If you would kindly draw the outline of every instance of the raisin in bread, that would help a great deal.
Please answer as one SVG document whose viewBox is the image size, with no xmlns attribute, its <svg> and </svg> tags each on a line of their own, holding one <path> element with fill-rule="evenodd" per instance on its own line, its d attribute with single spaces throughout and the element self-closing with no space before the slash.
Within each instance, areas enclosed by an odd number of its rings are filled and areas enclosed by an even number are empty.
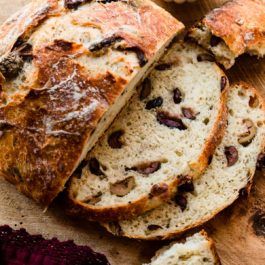
<svg viewBox="0 0 265 265">
<path fill-rule="evenodd" d="M 265 28 L 265 4 L 264 0 L 234 0 L 226 2 L 223 6 L 212 11 L 199 23 L 191 29 L 189 36 L 197 41 L 201 45 L 213 53 L 217 61 L 225 66 L 225 68 L 230 68 L 235 62 L 235 60 L 240 54 L 247 53 L 261 57 L 265 55 L 265 38 L 264 34 Z"/>
<path fill-rule="evenodd" d="M 175 43 L 140 87 L 138 92 L 115 121 L 95 147 L 87 156 L 87 164 L 82 165 L 79 174 L 75 174 L 68 190 L 71 201 L 73 205 L 71 210 L 72 214 L 81 214 L 92 220 L 112 220 L 123 219 L 134 216 L 151 209 L 171 198 L 175 192 L 177 185 L 188 178 L 192 179 L 202 173 L 208 164 L 208 159 L 213 153 L 217 144 L 222 136 L 226 122 L 226 89 L 228 81 L 225 75 L 215 63 L 202 60 L 205 55 L 204 51 L 195 45 L 184 43 Z"/>
<path fill-rule="evenodd" d="M 250 189 L 253 177 L 255 172 L 257 159 L 260 153 L 264 150 L 265 144 L 265 99 L 253 88 L 244 83 L 240 83 L 232 87 L 229 93 L 228 106 L 229 113 L 227 130 L 222 142 L 217 149 L 207 170 L 203 176 L 193 182 L 188 182 L 179 188 L 180 192 L 175 196 L 174 200 L 135 219 L 112 223 L 105 225 L 109 231 L 115 234 L 133 238 L 144 239 L 166 239 L 177 235 L 191 228 L 195 227 L 204 223 L 212 218 L 218 213 L 231 204 L 238 198 L 240 194 Z"/>
<path fill-rule="evenodd" d="M 163 52 L 165 47 L 184 26 L 174 18 L 149 0 L 116 1 L 54 0 L 37 0 L 26 6 L 0 27 L 0 173 L 8 180 L 16 185 L 19 190 L 47 206 L 61 190 L 78 165 L 135 91 L 136 83 L 142 78 L 153 63 Z"/>
<path fill-rule="evenodd" d="M 144 265 L 219 265 L 221 264 L 215 248 L 214 243 L 212 239 L 208 237 L 207 233 L 203 230 L 187 238 L 186 238 L 185 242 L 174 242 L 168 246 L 163 248 L 157 252 L 155 257 L 152 259 L 151 263 Z"/>
</svg>

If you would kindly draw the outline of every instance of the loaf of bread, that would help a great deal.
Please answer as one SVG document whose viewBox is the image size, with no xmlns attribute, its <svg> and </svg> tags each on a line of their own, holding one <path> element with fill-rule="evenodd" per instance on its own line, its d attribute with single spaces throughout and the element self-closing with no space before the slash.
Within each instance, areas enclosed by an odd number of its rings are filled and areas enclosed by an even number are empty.
<svg viewBox="0 0 265 265">
<path fill-rule="evenodd" d="M 240 194 L 246 194 L 250 189 L 253 177 L 255 173 L 256 163 L 260 153 L 264 152 L 265 144 L 265 99 L 259 94 L 257 90 L 244 83 L 240 83 L 232 87 L 229 93 L 228 106 L 229 113 L 227 130 L 221 144 L 217 149 L 207 170 L 203 176 L 193 182 L 188 182 L 179 188 L 179 192 L 173 200 L 162 206 L 134 219 L 118 222 L 112 222 L 106 225 L 107 229 L 114 234 L 121 235 L 132 238 L 145 239 L 165 239 L 173 237 L 180 234 L 189 229 L 200 225 L 211 219 L 218 213 L 230 205 L 238 198 Z"/>
<path fill-rule="evenodd" d="M 15 184 L 19 190 L 45 205 L 49 204 L 59 192 L 63 190 L 65 183 L 94 144 L 135 91 L 135 86 L 146 73 L 154 61 L 158 59 L 166 47 L 179 31 L 183 29 L 183 25 L 165 11 L 149 0 L 113 1 L 59 0 L 37 0 L 26 6 L 3 24 L 0 28 L 0 131 L 0 173 L 9 181 Z"/>
<path fill-rule="evenodd" d="M 241 54 L 246 53 L 260 57 L 264 56 L 265 52 L 265 37 L 264 33 L 265 29 L 265 0 L 234 0 L 226 2 L 223 6 L 212 11 L 199 23 L 191 29 L 189 36 L 194 39 L 205 48 L 213 53 L 217 61 L 225 66 L 225 68 L 230 68 L 235 63 L 235 59 Z"/>
<path fill-rule="evenodd" d="M 123 219 L 134 216 L 156 207 L 173 196 L 178 185 L 199 175 L 207 168 L 209 159 L 222 136 L 226 122 L 226 88 L 228 84 L 228 80 L 225 75 L 209 57 L 207 53 L 196 45 L 185 43 L 175 43 L 139 88 L 137 93 L 94 148 L 87 156 L 87 162 L 73 178 L 69 190 L 70 199 L 73 205 L 71 211 L 75 215 L 84 215 L 91 220 L 112 220 Z"/>
<path fill-rule="evenodd" d="M 158 251 L 155 256 L 150 263 L 144 265 L 219 265 L 221 264 L 215 248 L 214 243 L 212 239 L 208 237 L 207 233 L 203 230 L 187 238 L 186 238 L 185 242 L 174 242 Z"/>
</svg>

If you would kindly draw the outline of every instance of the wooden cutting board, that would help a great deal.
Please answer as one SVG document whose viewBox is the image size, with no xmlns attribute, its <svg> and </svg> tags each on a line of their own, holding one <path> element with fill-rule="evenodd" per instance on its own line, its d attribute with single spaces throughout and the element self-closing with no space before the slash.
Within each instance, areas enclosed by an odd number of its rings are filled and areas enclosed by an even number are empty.
<svg viewBox="0 0 265 265">
<path fill-rule="evenodd" d="M 49 238 L 53 237 L 57 237 L 63 240 L 68 239 L 73 239 L 76 243 L 89 245 L 96 250 L 105 253 L 113 265 L 138 265 L 148 261 L 156 249 L 168 242 L 143 242 L 132 240 L 116 238 L 110 235 L 97 225 L 82 221 L 74 220 L 66 216 L 60 208 L 57 201 L 46 212 L 33 202 L 17 192 L 13 186 L 0 179 L 0 225 L 7 224 L 15 228 L 25 227 L 30 233 L 40 233 Z M 256 175 L 254 186 L 249 198 L 242 198 L 207 224 L 204 226 L 216 242 L 217 248 L 222 261 L 223 265 L 265 265 L 265 172 Z M 244 55 L 228 73 L 231 81 L 244 80 L 259 88 L 265 95 L 265 59 L 259 61 Z M 188 26 L 196 21 L 211 9 L 220 5 L 227 1 L 221 0 L 199 0 L 195 3 L 189 4 L 179 5 L 172 3 L 166 3 L 161 0 L 156 0 L 156 2 L 168 10 Z M 0 22 L 1 22 L 22 6 L 31 0 L 0 0 Z"/>
</svg>

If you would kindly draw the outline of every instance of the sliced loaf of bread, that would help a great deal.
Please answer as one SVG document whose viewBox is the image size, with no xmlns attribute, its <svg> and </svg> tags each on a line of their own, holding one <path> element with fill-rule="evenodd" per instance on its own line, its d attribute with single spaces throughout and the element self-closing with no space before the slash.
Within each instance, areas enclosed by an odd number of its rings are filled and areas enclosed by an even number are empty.
<svg viewBox="0 0 265 265">
<path fill-rule="evenodd" d="M 225 3 L 223 7 L 217 8 L 212 11 L 199 23 L 191 29 L 189 36 L 197 41 L 200 45 L 212 52 L 218 62 L 222 64 L 227 68 L 230 68 L 235 63 L 235 59 L 243 53 L 247 53 L 261 57 L 265 55 L 265 37 L 264 33 L 265 29 L 265 4 L 264 0 L 233 0 Z"/>
<path fill-rule="evenodd" d="M 185 242 L 179 243 L 174 242 L 170 245 L 163 248 L 157 252 L 155 257 L 152 259 L 151 263 L 145 265 L 219 265 L 221 264 L 216 251 L 213 240 L 209 238 L 206 232 L 203 230 L 187 238 L 186 238 Z"/>
<path fill-rule="evenodd" d="M 185 26 L 152 1 L 146 0 L 115 1 L 81 0 L 34 0 L 0 26 L 0 175 L 13 184 L 23 193 L 46 206 L 64 189 L 66 183 L 88 152 L 94 145 L 135 92 L 135 87 L 151 69 L 152 65 L 159 59 L 178 32 Z"/>
<path fill-rule="evenodd" d="M 203 224 L 232 203 L 243 193 L 250 190 L 253 177 L 255 172 L 257 159 L 260 153 L 264 150 L 265 144 L 265 100 L 255 89 L 243 83 L 233 86 L 229 92 L 228 107 L 229 114 L 227 131 L 222 142 L 215 152 L 212 161 L 204 175 L 192 183 L 187 183 L 178 189 L 182 191 L 177 194 L 173 200 L 162 206 L 134 219 L 105 225 L 109 231 L 117 235 L 121 235 L 132 238 L 145 239 L 165 239 L 173 237 L 189 229 Z"/>
<path fill-rule="evenodd" d="M 208 55 L 200 48 L 192 44 L 175 43 L 139 88 L 138 92 L 91 152 L 87 155 L 87 161 L 73 177 L 68 191 L 72 204 L 71 213 L 84 215 L 91 220 L 109 221 L 129 218 L 156 207 L 170 199 L 175 192 L 177 185 L 202 173 L 208 165 L 209 158 L 213 153 L 223 134 L 226 123 L 226 89 L 228 81 L 225 75 L 215 63 L 206 60 Z"/>
</svg>

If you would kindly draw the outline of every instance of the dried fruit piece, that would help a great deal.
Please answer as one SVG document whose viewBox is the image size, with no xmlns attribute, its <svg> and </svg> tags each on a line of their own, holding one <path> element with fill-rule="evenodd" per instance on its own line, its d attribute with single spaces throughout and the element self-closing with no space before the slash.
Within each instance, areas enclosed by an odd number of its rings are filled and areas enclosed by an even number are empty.
<svg viewBox="0 0 265 265">
<path fill-rule="evenodd" d="M 143 100 L 149 96 L 151 92 L 152 88 L 151 80 L 148 78 L 147 78 L 143 81 L 142 88 L 140 94 L 140 100 Z"/>
<path fill-rule="evenodd" d="M 195 120 L 196 119 L 196 115 L 192 109 L 190 108 L 184 108 L 184 107 L 180 110 L 182 110 L 182 113 L 184 117 L 191 120 Z"/>
<path fill-rule="evenodd" d="M 194 190 L 194 185 L 192 179 L 189 178 L 191 177 L 186 177 L 186 181 L 178 187 L 178 192 L 193 192 Z"/>
<path fill-rule="evenodd" d="M 125 50 L 134 52 L 134 54 L 135 52 L 138 59 L 140 67 L 141 67 L 145 66 L 148 61 L 143 50 L 139 47 L 128 47 L 130 48 L 125 48 Z"/>
<path fill-rule="evenodd" d="M 243 119 L 243 124 L 247 127 L 247 131 L 243 133 L 239 136 L 238 142 L 245 147 L 249 145 L 252 141 L 256 135 L 257 131 L 257 129 L 253 122 L 249 119 L 245 119 L 244 121 Z"/>
<path fill-rule="evenodd" d="M 159 229 L 163 229 L 162 228 L 160 225 L 150 224 L 152 225 L 148 225 L 147 229 L 150 231 L 154 231 Z"/>
<path fill-rule="evenodd" d="M 227 147 L 225 147 L 225 154 L 227 161 L 227 166 L 230 167 L 234 165 L 238 160 L 238 152 L 236 148 L 237 147 L 231 146 Z"/>
<path fill-rule="evenodd" d="M 113 184 L 110 184 L 110 190 L 111 194 L 118 195 L 116 196 L 122 197 L 126 195 L 132 191 L 135 187 L 136 185 L 135 178 L 133 177 L 129 177 L 121 181 L 117 182 Z"/>
<path fill-rule="evenodd" d="M 173 117 L 168 114 L 164 112 L 160 112 L 158 113 L 157 114 L 157 119 L 159 123 L 166 126 L 170 128 L 176 128 L 180 130 L 186 130 L 187 128 L 187 127 L 182 121 L 182 120 L 177 117 Z"/>
<path fill-rule="evenodd" d="M 204 54 L 199 54 L 197 57 L 198 62 L 208 61 L 211 62 L 215 62 L 215 58 L 214 55 L 213 55 L 209 53 L 202 53 Z"/>
<path fill-rule="evenodd" d="M 174 93 L 173 98 L 175 104 L 177 104 L 181 103 L 182 99 L 183 99 L 181 91 L 177 88 L 176 88 L 173 93 Z"/>
<path fill-rule="evenodd" d="M 187 207 L 187 201 L 186 197 L 180 194 L 177 194 L 175 197 L 175 201 L 176 203 L 181 209 L 183 212 Z"/>
<path fill-rule="evenodd" d="M 211 48 L 212 47 L 214 47 L 218 45 L 222 40 L 221 38 L 214 35 L 212 35 L 210 41 Z"/>
<path fill-rule="evenodd" d="M 93 158 L 89 160 L 89 168 L 92 174 L 99 176 L 103 175 L 105 174 L 101 171 L 100 166 L 100 164 L 98 160 L 95 158 Z"/>
<path fill-rule="evenodd" d="M 90 0 L 64 0 L 65 3 L 64 6 L 69 9 L 76 9 L 83 3 L 85 3 L 89 1 Z"/>
<path fill-rule="evenodd" d="M 0 59 L 0 71 L 6 79 L 14 78 L 17 76 L 23 67 L 24 63 L 22 59 L 17 52 L 12 52 L 7 55 L 7 56 Z"/>
<path fill-rule="evenodd" d="M 154 108 L 156 108 L 162 106 L 163 102 L 163 98 L 162 97 L 158 97 L 152 100 L 148 101 L 145 108 L 148 110 L 150 110 Z"/>
<path fill-rule="evenodd" d="M 168 63 L 164 63 L 162 64 L 158 64 L 155 68 L 155 70 L 162 71 L 164 71 L 170 69 L 172 65 Z"/>
<path fill-rule="evenodd" d="M 112 36 L 107 38 L 106 38 L 101 41 L 90 46 L 89 50 L 92 52 L 96 52 L 102 49 L 109 47 L 113 44 L 115 43 L 123 40 L 124 39 L 118 36 Z"/>
<path fill-rule="evenodd" d="M 259 100 L 257 96 L 256 95 L 254 96 L 250 96 L 249 102 L 249 106 L 252 108 L 257 108 L 259 105 Z"/>
<path fill-rule="evenodd" d="M 210 155 L 208 159 L 208 165 L 210 165 L 211 164 L 213 159 L 213 155 Z"/>
<path fill-rule="evenodd" d="M 139 165 L 135 167 L 133 167 L 130 169 L 138 172 L 138 173 L 146 175 L 151 174 L 157 171 L 161 168 L 161 162 L 149 162 L 147 163 L 146 163 Z"/>
<path fill-rule="evenodd" d="M 71 42 L 60 39 L 56 40 L 54 40 L 54 45 L 55 45 L 64 51 L 71 51 L 73 48 L 73 43 Z"/>
<path fill-rule="evenodd" d="M 157 184 L 153 185 L 153 187 L 151 189 L 150 195 L 153 196 L 159 196 L 167 192 L 168 192 L 168 185 L 164 183 L 159 183 L 161 184 Z"/>
<path fill-rule="evenodd" d="M 121 138 L 124 134 L 125 133 L 121 130 L 117 131 L 116 131 L 111 134 L 108 139 L 108 143 L 110 147 L 114 149 L 118 149 L 122 148 L 123 144 L 121 141 Z"/>
<path fill-rule="evenodd" d="M 260 153 L 262 154 L 259 154 L 257 162 L 257 169 L 260 170 L 265 169 L 265 153 Z"/>
<path fill-rule="evenodd" d="M 221 91 L 222 91 L 226 88 L 227 84 L 227 77 L 226 76 L 222 76 L 221 79 L 220 85 L 221 87 Z"/>
</svg>

